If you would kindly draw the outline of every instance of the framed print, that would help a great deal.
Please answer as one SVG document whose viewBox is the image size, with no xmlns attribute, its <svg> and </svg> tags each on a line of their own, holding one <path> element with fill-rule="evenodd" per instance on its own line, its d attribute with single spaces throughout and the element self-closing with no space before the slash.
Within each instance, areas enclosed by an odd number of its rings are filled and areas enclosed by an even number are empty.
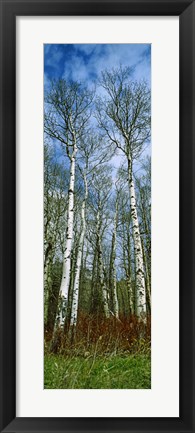
<svg viewBox="0 0 195 433">
<path fill-rule="evenodd" d="M 2 30 L 1 63 L 2 124 L 1 131 L 1 240 L 1 431 L 102 431 L 109 430 L 194 432 L 194 426 L 194 249 L 194 180 L 193 176 L 194 164 L 194 1 L 121 2 L 15 1 L 9 2 L 1 0 L 1 26 Z"/>
</svg>

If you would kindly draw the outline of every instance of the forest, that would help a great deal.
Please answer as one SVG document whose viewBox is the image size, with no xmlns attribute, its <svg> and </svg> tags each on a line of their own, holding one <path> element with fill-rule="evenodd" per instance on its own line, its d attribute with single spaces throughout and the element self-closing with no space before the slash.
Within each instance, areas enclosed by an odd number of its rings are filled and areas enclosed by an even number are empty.
<svg viewBox="0 0 195 433">
<path fill-rule="evenodd" d="M 70 388 L 91 389 L 95 388 L 144 389 L 151 387 L 151 159 L 150 155 L 151 125 L 151 91 L 147 82 L 142 78 L 137 80 L 132 77 L 132 68 L 120 65 L 109 69 L 103 69 L 93 84 L 88 85 L 85 81 L 59 77 L 51 79 L 45 91 L 44 138 L 44 336 L 45 342 L 44 353 L 45 361 L 44 386 L 49 389 Z"/>
</svg>

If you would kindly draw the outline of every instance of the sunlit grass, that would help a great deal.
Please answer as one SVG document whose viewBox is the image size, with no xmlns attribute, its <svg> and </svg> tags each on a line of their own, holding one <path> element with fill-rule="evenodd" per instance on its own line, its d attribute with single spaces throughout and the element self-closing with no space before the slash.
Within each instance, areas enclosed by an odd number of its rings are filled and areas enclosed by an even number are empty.
<svg viewBox="0 0 195 433">
<path fill-rule="evenodd" d="M 65 357 L 61 355 L 46 354 L 45 357 L 45 366 L 44 384 L 46 389 L 150 389 L 151 385 L 151 364 L 150 355 L 139 354 L 120 356 L 118 355 L 110 357 L 96 357 L 92 356 L 80 357 Z"/>
</svg>

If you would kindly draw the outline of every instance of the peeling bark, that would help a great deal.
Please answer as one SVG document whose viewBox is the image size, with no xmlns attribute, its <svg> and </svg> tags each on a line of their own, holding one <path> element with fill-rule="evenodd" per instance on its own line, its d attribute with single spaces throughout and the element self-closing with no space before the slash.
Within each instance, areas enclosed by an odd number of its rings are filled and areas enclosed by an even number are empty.
<svg viewBox="0 0 195 433">
<path fill-rule="evenodd" d="M 74 196 L 75 174 L 75 160 L 77 149 L 76 144 L 75 144 L 73 153 L 70 159 L 71 163 L 70 170 L 70 180 L 68 194 L 68 198 L 67 221 L 67 228 L 65 242 L 65 248 L 63 264 L 63 269 L 60 289 L 59 300 L 59 316 L 57 319 L 57 321 L 62 328 L 65 322 L 67 310 L 68 300 L 68 295 L 70 282 L 71 264 L 71 257 L 73 238 L 73 233 L 74 211 Z"/>
<path fill-rule="evenodd" d="M 145 268 L 145 276 L 146 294 L 146 301 L 148 313 L 151 313 L 151 288 L 149 272 L 148 267 L 147 259 L 145 254 L 144 243 L 142 239 L 142 244 L 143 256 Z"/>
<path fill-rule="evenodd" d="M 136 204 L 136 199 L 135 190 L 132 171 L 132 161 L 128 158 L 128 178 L 130 194 L 131 212 L 132 224 L 134 245 L 135 257 L 136 284 L 136 312 L 139 318 L 145 319 L 146 315 L 146 293 L 145 282 L 144 265 L 142 248 L 141 241 L 139 225 Z"/>
<path fill-rule="evenodd" d="M 88 188 L 87 183 L 86 174 L 84 174 L 85 192 L 85 197 L 82 204 L 81 217 L 82 228 L 79 241 L 78 251 L 76 265 L 76 270 L 74 282 L 73 293 L 72 306 L 70 324 L 71 326 L 76 325 L 77 321 L 78 310 L 79 290 L 80 276 L 82 260 L 83 247 L 86 228 L 85 211 L 86 207 L 86 203 L 88 195 Z"/>
</svg>

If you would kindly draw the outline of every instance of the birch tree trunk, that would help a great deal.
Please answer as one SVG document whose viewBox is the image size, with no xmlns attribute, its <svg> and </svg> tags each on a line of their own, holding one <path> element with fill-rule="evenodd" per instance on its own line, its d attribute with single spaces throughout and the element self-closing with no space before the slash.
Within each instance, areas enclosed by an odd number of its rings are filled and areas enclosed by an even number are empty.
<svg viewBox="0 0 195 433">
<path fill-rule="evenodd" d="M 110 268 L 110 292 L 112 295 L 111 300 L 112 298 L 112 302 L 113 312 L 116 318 L 120 317 L 119 316 L 119 307 L 117 293 L 117 285 L 116 266 L 116 262 L 115 264 L 116 256 L 116 238 L 118 219 L 118 196 L 116 199 L 116 204 L 114 220 L 114 225 L 112 239 L 111 253 Z"/>
<path fill-rule="evenodd" d="M 81 220 L 82 228 L 79 241 L 78 251 L 76 265 L 76 270 L 74 282 L 73 293 L 72 306 L 70 324 L 72 326 L 76 326 L 77 321 L 78 309 L 79 290 L 80 276 L 82 260 L 83 247 L 86 228 L 86 219 L 85 217 L 86 203 L 88 195 L 88 188 L 87 183 L 86 174 L 84 174 L 85 192 L 85 197 L 82 204 L 81 216 Z"/>
<path fill-rule="evenodd" d="M 62 328 L 65 322 L 67 310 L 68 300 L 68 296 L 70 280 L 71 266 L 71 257 L 73 237 L 74 208 L 74 196 L 75 174 L 75 160 L 77 148 L 75 144 L 73 152 L 70 158 L 71 163 L 70 170 L 70 179 L 68 195 L 67 223 L 67 228 L 65 242 L 65 248 L 63 264 L 63 269 L 60 289 L 59 302 L 59 317 L 57 320 Z"/>
<path fill-rule="evenodd" d="M 132 278 L 131 259 L 131 246 L 130 231 L 130 226 L 128 227 L 127 238 L 127 270 L 126 274 L 127 278 L 127 286 L 129 297 L 129 301 L 130 313 L 133 314 L 134 314 L 135 310 L 135 301 L 133 291 L 132 282 Z"/>
<path fill-rule="evenodd" d="M 95 245 L 95 249 L 94 253 L 92 270 L 91 287 L 91 298 L 90 313 L 92 313 L 97 312 L 98 308 L 98 302 L 97 283 L 97 245 Z"/>
<path fill-rule="evenodd" d="M 146 293 L 146 301 L 148 313 L 151 313 L 151 289 L 150 278 L 149 274 L 147 258 L 146 257 L 144 243 L 142 239 L 142 245 L 143 257 L 145 268 L 145 275 Z"/>
<path fill-rule="evenodd" d="M 146 284 L 146 288 L 148 284 L 149 289 L 150 289 L 148 293 L 150 293 L 151 287 L 151 234 L 148 225 L 146 213 L 146 210 L 144 206 L 144 199 L 141 188 L 140 186 L 140 200 L 142 217 L 144 229 L 146 237 L 146 246 L 147 256 L 145 253 L 145 247 L 143 242 L 143 257 L 145 265 L 146 275 L 146 281 L 148 281 L 148 283 Z"/>
<path fill-rule="evenodd" d="M 141 241 L 137 211 L 136 206 L 136 199 L 135 190 L 132 172 L 132 161 L 128 158 L 128 178 L 130 193 L 131 213 L 133 234 L 135 257 L 136 294 L 136 312 L 139 318 L 145 319 L 146 315 L 146 293 L 145 282 L 144 265 L 142 248 Z"/>
<path fill-rule="evenodd" d="M 109 315 L 109 310 L 107 296 L 107 289 L 104 277 L 104 273 L 102 255 L 101 237 L 100 234 L 100 214 L 98 209 L 97 216 L 97 236 L 98 256 L 98 264 L 99 272 L 100 284 L 102 292 L 102 296 L 104 312 L 106 318 L 109 318 L 110 314 Z"/>
<path fill-rule="evenodd" d="M 123 224 L 122 235 L 122 242 L 123 260 L 123 264 L 125 272 L 126 281 L 127 287 L 128 297 L 130 314 L 133 314 L 135 309 L 134 308 L 134 299 L 132 285 L 132 279 L 131 258 L 131 253 L 130 232 L 130 224 L 124 225 L 126 224 Z M 127 239 L 126 237 L 127 234 Z"/>
</svg>

